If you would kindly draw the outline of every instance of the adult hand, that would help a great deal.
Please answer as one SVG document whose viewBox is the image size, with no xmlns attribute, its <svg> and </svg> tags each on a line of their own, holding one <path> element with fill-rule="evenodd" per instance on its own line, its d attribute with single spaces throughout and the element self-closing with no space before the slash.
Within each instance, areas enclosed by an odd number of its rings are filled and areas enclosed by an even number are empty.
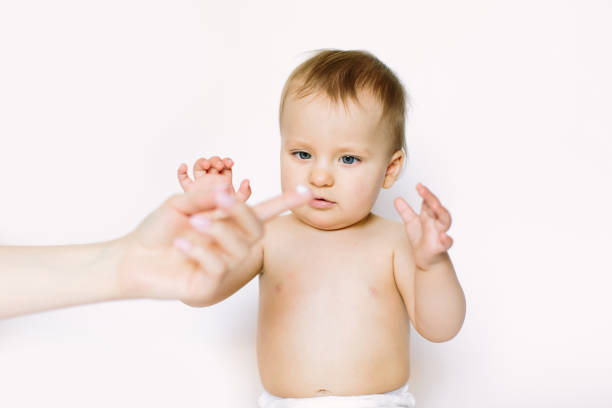
<svg viewBox="0 0 612 408">
<path fill-rule="evenodd" d="M 202 190 L 172 196 L 150 215 L 132 232 L 121 238 L 112 241 L 82 245 L 35 247 L 0 247 L 0 318 L 12 317 L 25 314 L 64 307 L 118 299 L 141 298 L 179 299 L 188 304 L 205 304 L 208 296 L 213 296 L 218 283 L 239 262 L 246 249 L 262 237 L 262 222 L 288 209 L 304 204 L 313 197 L 310 193 L 287 193 L 250 208 L 238 199 L 228 203 L 229 195 L 216 195 L 215 190 Z M 216 209 L 220 201 L 224 205 L 225 221 L 214 222 L 218 235 L 224 237 L 220 245 L 212 245 L 203 234 L 196 233 L 191 227 L 190 220 L 193 215 Z"/>
<path fill-rule="evenodd" d="M 248 254 L 250 247 L 263 236 L 263 222 L 291 208 L 307 203 L 312 197 L 311 192 L 290 192 L 266 201 L 251 208 L 239 199 L 235 199 L 231 184 L 223 187 L 205 191 L 199 190 L 173 196 L 149 216 L 131 233 L 124 238 L 124 256 L 118 267 L 118 285 L 122 297 L 172 298 L 179 299 L 187 304 L 201 304 L 214 294 L 215 290 L 225 274 L 230 273 Z M 212 221 L 200 215 L 218 207 L 225 213 L 223 220 Z M 197 232 L 191 227 L 215 229 L 217 240 L 213 241 L 209 236 Z"/>
</svg>

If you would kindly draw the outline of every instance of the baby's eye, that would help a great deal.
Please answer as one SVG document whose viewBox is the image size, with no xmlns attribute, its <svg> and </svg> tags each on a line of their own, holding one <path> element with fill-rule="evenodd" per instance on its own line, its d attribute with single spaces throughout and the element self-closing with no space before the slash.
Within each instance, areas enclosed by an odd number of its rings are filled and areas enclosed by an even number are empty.
<svg viewBox="0 0 612 408">
<path fill-rule="evenodd" d="M 292 153 L 295 155 L 297 154 L 297 156 L 301 159 L 306 160 L 304 159 L 308 159 L 312 156 L 309 153 L 301 151 L 300 151 Z"/>
<path fill-rule="evenodd" d="M 356 161 L 359 161 L 359 159 L 353 156 L 347 155 L 342 157 L 342 162 L 345 164 L 352 164 Z"/>
</svg>

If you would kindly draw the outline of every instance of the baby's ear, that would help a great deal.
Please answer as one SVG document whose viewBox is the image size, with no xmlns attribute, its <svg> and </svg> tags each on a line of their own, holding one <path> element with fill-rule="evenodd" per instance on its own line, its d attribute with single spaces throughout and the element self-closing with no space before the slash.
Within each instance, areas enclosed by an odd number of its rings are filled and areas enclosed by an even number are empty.
<svg viewBox="0 0 612 408">
<path fill-rule="evenodd" d="M 405 156 L 403 150 L 396 150 L 391 157 L 388 163 L 382 187 L 386 189 L 390 188 L 399 176 L 403 163 Z"/>
</svg>

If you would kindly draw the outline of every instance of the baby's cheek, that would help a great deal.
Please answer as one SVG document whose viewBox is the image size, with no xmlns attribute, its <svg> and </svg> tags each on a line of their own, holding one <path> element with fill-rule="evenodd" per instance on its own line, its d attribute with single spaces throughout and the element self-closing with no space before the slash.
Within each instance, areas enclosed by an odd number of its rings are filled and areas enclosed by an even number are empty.
<svg viewBox="0 0 612 408">
<path fill-rule="evenodd" d="M 297 169 L 289 163 L 281 161 L 281 186 L 283 192 L 289 191 L 293 191 L 298 184 L 304 184 L 304 177 L 300 173 L 299 169 Z"/>
<path fill-rule="evenodd" d="M 365 188 L 358 188 L 354 193 L 349 196 L 350 203 L 350 207 L 355 211 L 361 213 L 366 213 L 370 211 L 376 200 L 377 194 L 378 196 L 378 191 L 376 190 Z"/>
</svg>

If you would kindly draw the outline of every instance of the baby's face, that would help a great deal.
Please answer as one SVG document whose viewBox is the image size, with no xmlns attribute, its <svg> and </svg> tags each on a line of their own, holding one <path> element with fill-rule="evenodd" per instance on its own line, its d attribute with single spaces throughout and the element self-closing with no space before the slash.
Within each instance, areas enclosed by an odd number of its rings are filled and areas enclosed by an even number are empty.
<svg viewBox="0 0 612 408">
<path fill-rule="evenodd" d="M 303 98 L 287 97 L 280 123 L 281 137 L 281 183 L 283 192 L 294 190 L 299 183 L 309 187 L 315 196 L 326 201 L 314 199 L 308 204 L 292 210 L 294 214 L 302 221 L 316 228 L 327 230 L 339 229 L 356 223 L 368 215 L 380 191 L 390 158 L 391 142 L 380 119 L 383 110 L 374 97 L 364 93 L 359 94 L 360 105 L 351 100 L 346 111 L 342 102 L 334 103 L 325 95 L 316 93 Z"/>
</svg>

